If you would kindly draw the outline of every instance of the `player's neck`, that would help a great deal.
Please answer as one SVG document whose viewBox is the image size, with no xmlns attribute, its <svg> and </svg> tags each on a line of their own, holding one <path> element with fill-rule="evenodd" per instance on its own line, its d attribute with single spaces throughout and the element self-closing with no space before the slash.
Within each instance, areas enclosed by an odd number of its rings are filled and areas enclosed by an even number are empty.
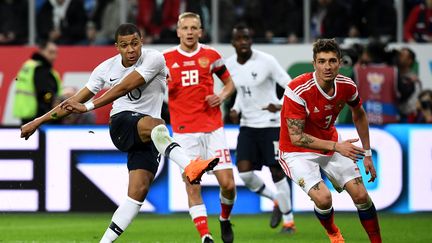
<svg viewBox="0 0 432 243">
<path fill-rule="evenodd" d="M 198 48 L 198 43 L 196 43 L 190 46 L 186 45 L 182 43 L 180 45 L 180 49 L 185 52 L 190 53 L 191 53 L 197 50 Z"/>
<path fill-rule="evenodd" d="M 243 64 L 247 62 L 250 58 L 252 55 L 252 51 L 241 55 L 237 55 L 237 61 L 239 64 Z"/>
<path fill-rule="evenodd" d="M 334 87 L 334 80 L 330 81 L 318 80 L 318 83 L 320 87 L 327 95 L 332 96 L 333 96 L 335 88 Z"/>
</svg>

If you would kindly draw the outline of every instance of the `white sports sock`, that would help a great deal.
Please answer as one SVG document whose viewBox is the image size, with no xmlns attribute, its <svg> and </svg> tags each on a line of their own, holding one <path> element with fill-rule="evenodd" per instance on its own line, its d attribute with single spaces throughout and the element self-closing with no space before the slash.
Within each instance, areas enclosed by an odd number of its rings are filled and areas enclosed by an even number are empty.
<svg viewBox="0 0 432 243">
<path fill-rule="evenodd" d="M 187 156 L 183 149 L 175 141 L 170 135 L 168 129 L 164 124 L 160 124 L 152 129 L 151 134 L 151 138 L 155 146 L 159 153 L 168 157 L 183 169 L 188 165 L 191 159 Z"/>
<path fill-rule="evenodd" d="M 290 188 L 286 177 L 283 178 L 283 179 L 277 182 L 275 182 L 275 185 L 277 189 L 277 191 L 275 195 L 275 199 L 277 200 L 279 207 L 283 215 L 284 222 L 289 222 L 293 221 L 293 216 L 291 202 L 291 190 Z"/>
<path fill-rule="evenodd" d="M 111 227 L 114 223 L 119 228 L 120 232 L 123 232 L 137 215 L 143 203 L 135 200 L 129 197 L 118 207 L 118 208 L 114 213 L 112 218 L 112 222 L 110 226 L 106 231 L 102 238 L 100 242 L 111 242 L 118 238 L 120 234 L 118 234 L 111 229 Z"/>
<path fill-rule="evenodd" d="M 189 208 L 189 213 L 192 219 L 192 220 L 198 217 L 207 217 L 207 215 L 206 208 L 204 204 L 198 204 L 200 205 L 196 205 Z"/>
<path fill-rule="evenodd" d="M 252 171 L 248 171 L 246 172 L 240 172 L 239 175 L 245 184 L 247 188 L 253 192 L 255 192 L 262 196 L 263 196 L 272 200 L 274 199 L 274 193 L 267 187 L 265 185 L 262 179 L 258 176 Z"/>
</svg>

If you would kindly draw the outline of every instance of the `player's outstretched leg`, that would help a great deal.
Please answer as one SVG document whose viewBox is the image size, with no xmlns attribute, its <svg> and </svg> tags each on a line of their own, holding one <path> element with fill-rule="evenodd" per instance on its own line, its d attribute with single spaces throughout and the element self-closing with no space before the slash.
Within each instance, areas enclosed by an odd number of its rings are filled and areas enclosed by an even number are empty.
<svg viewBox="0 0 432 243">
<path fill-rule="evenodd" d="M 173 138 L 171 137 L 167 128 L 164 124 L 160 124 L 153 128 L 151 132 L 151 138 L 158 152 L 168 157 L 181 167 L 185 172 L 186 177 L 191 184 L 197 184 L 201 180 L 201 176 L 207 171 L 211 170 L 219 163 L 219 159 L 215 158 L 207 160 L 203 160 L 197 159 L 191 160 L 186 154 L 179 144 L 175 142 Z"/>
<path fill-rule="evenodd" d="M 128 226 L 132 221 L 138 213 L 143 203 L 135 200 L 129 197 L 128 197 L 126 201 L 121 204 L 120 205 L 113 215 L 111 223 L 100 241 L 102 243 L 107 243 L 112 242 L 118 238 Z"/>
<path fill-rule="evenodd" d="M 184 171 L 186 177 L 191 184 L 198 184 L 201 180 L 202 175 L 207 171 L 209 171 L 213 169 L 219 162 L 219 158 L 212 158 L 207 160 L 203 160 L 199 158 L 194 159 L 190 161 L 190 162 L 186 167 Z"/>
<path fill-rule="evenodd" d="M 381 243 L 382 241 L 381 237 L 379 224 L 376 209 L 370 197 L 368 197 L 368 201 L 366 203 L 362 204 L 355 204 L 356 208 L 357 206 L 358 213 L 361 223 L 363 227 L 367 233 L 371 243 Z"/>
</svg>

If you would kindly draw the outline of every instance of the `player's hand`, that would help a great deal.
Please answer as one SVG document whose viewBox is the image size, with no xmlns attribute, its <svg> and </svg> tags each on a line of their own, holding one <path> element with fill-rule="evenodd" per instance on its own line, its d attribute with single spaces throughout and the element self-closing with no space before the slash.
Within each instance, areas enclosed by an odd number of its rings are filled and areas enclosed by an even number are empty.
<svg viewBox="0 0 432 243">
<path fill-rule="evenodd" d="M 213 108 L 214 107 L 220 106 L 222 102 L 222 100 L 218 95 L 214 94 L 210 95 L 207 95 L 205 98 L 206 103 L 207 102 L 209 106 Z"/>
<path fill-rule="evenodd" d="M 366 174 L 368 175 L 370 172 L 371 176 L 369 180 L 367 181 L 369 182 L 374 182 L 377 176 L 376 171 L 373 164 L 371 155 L 366 157 L 364 157 L 363 162 L 365 169 Z"/>
<path fill-rule="evenodd" d="M 262 108 L 262 110 L 268 110 L 270 112 L 274 113 L 280 110 L 281 110 L 281 105 L 278 105 L 270 103 L 267 107 Z"/>
<path fill-rule="evenodd" d="M 65 110 L 72 113 L 78 113 L 78 114 L 87 112 L 87 109 L 84 104 L 82 104 L 76 101 L 70 100 L 66 100 L 60 104 L 60 107 Z"/>
<path fill-rule="evenodd" d="M 365 150 L 362 148 L 354 145 L 355 141 L 356 142 L 360 140 L 357 138 L 355 139 L 349 139 L 339 143 L 336 143 L 335 147 L 335 151 L 343 155 L 344 156 L 349 158 L 356 162 L 364 157 Z"/>
<path fill-rule="evenodd" d="M 35 132 L 40 125 L 41 124 L 38 119 L 36 119 L 32 121 L 25 124 L 21 126 L 21 133 L 20 137 L 25 139 L 26 140 Z"/>
<path fill-rule="evenodd" d="M 230 110 L 229 116 L 232 123 L 234 124 L 238 124 L 239 122 L 239 114 L 236 110 L 232 109 L 233 110 Z"/>
</svg>

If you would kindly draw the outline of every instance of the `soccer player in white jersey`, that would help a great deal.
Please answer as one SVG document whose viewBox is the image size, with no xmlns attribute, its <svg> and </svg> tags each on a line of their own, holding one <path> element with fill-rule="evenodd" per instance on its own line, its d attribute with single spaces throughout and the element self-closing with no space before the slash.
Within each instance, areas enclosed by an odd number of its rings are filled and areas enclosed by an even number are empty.
<svg viewBox="0 0 432 243">
<path fill-rule="evenodd" d="M 287 73 L 279 64 L 274 57 L 266 53 L 251 48 L 252 44 L 251 32 L 247 26 L 240 24 L 235 26 L 232 32 L 232 44 L 235 49 L 236 53 L 227 59 L 226 64 L 231 73 L 237 92 L 234 106 L 230 112 L 230 117 L 236 121 L 241 113 L 240 126 L 237 147 L 237 166 L 240 176 L 245 184 L 250 190 L 276 202 L 273 211 L 270 223 L 271 228 L 276 228 L 283 217 L 283 226 L 280 233 L 294 233 L 295 229 L 291 203 L 291 190 L 287 178 L 278 162 L 278 148 L 280 121 L 280 109 L 283 101 L 277 97 L 276 90 L 277 83 L 284 88 L 291 79 Z M 277 190 L 276 193 L 267 187 L 264 182 L 254 171 L 260 169 L 264 165 L 268 166 L 271 172 L 272 178 Z"/>
<path fill-rule="evenodd" d="M 75 95 L 42 116 L 26 124 L 21 127 L 21 137 L 28 139 L 40 125 L 48 121 L 58 119 L 72 113 L 83 113 L 113 102 L 113 106 L 110 115 L 110 135 L 115 146 L 120 150 L 128 153 L 129 184 L 127 198 L 118 208 L 112 217 L 112 221 L 102 238 L 100 242 L 111 242 L 118 238 L 138 213 L 144 201 L 159 164 L 159 156 L 157 152 L 169 157 L 185 171 L 185 177 L 192 183 L 198 183 L 203 173 L 214 168 L 219 161 L 218 159 L 200 160 L 190 160 L 183 149 L 170 137 L 169 132 L 160 116 L 165 89 L 167 71 L 163 56 L 159 51 L 142 48 L 142 38 L 140 32 L 134 24 L 123 24 L 118 27 L 115 35 L 116 45 L 119 54 L 103 62 L 93 71 L 87 84 Z M 82 104 L 90 99 L 106 85 L 112 86 L 107 92 L 95 100 Z"/>
<path fill-rule="evenodd" d="M 219 52 L 213 48 L 199 43 L 202 32 L 200 15 L 186 11 L 179 16 L 177 28 L 177 35 L 180 40 L 180 44 L 163 52 L 169 72 L 168 85 L 168 104 L 173 132 L 173 137 L 182 144 L 192 158 L 198 156 L 205 158 L 216 156 L 219 160 L 219 164 L 212 171 L 220 186 L 220 200 L 221 212 L 219 218 L 221 230 L 221 237 L 224 243 L 231 243 L 235 239 L 230 220 L 231 211 L 235 202 L 236 192 L 231 159 L 224 132 L 220 104 L 234 92 L 234 84 Z M 207 211 L 202 198 L 200 185 L 192 185 L 186 182 L 186 189 L 188 196 L 189 212 L 203 243 L 213 242 L 208 225 Z M 215 93 L 213 74 L 217 75 L 224 85 L 220 92 Z"/>
<path fill-rule="evenodd" d="M 332 205 L 332 194 L 321 178 L 321 169 L 332 182 L 334 188 L 339 192 L 346 190 L 351 197 L 357 209 L 361 223 L 372 243 L 381 243 L 380 231 L 376 209 L 365 187 L 356 162 L 362 158 L 366 173 L 371 175 L 369 182 L 375 180 L 376 172 L 372 160 L 372 153 L 370 147 L 368 119 L 359 96 L 356 84 L 349 78 L 339 74 L 339 69 L 341 62 L 341 51 L 335 39 L 319 39 L 313 45 L 313 63 L 315 72 L 306 73 L 295 78 L 286 87 L 281 115 L 280 148 L 280 163 L 286 174 L 308 194 L 315 205 L 315 215 L 324 227 L 331 242 L 345 242 L 339 229 L 334 222 L 334 211 Z M 346 103 L 348 104 L 352 112 L 353 121 L 363 147 L 353 145 L 359 138 L 342 141 L 334 125 L 336 118 Z"/>
</svg>

